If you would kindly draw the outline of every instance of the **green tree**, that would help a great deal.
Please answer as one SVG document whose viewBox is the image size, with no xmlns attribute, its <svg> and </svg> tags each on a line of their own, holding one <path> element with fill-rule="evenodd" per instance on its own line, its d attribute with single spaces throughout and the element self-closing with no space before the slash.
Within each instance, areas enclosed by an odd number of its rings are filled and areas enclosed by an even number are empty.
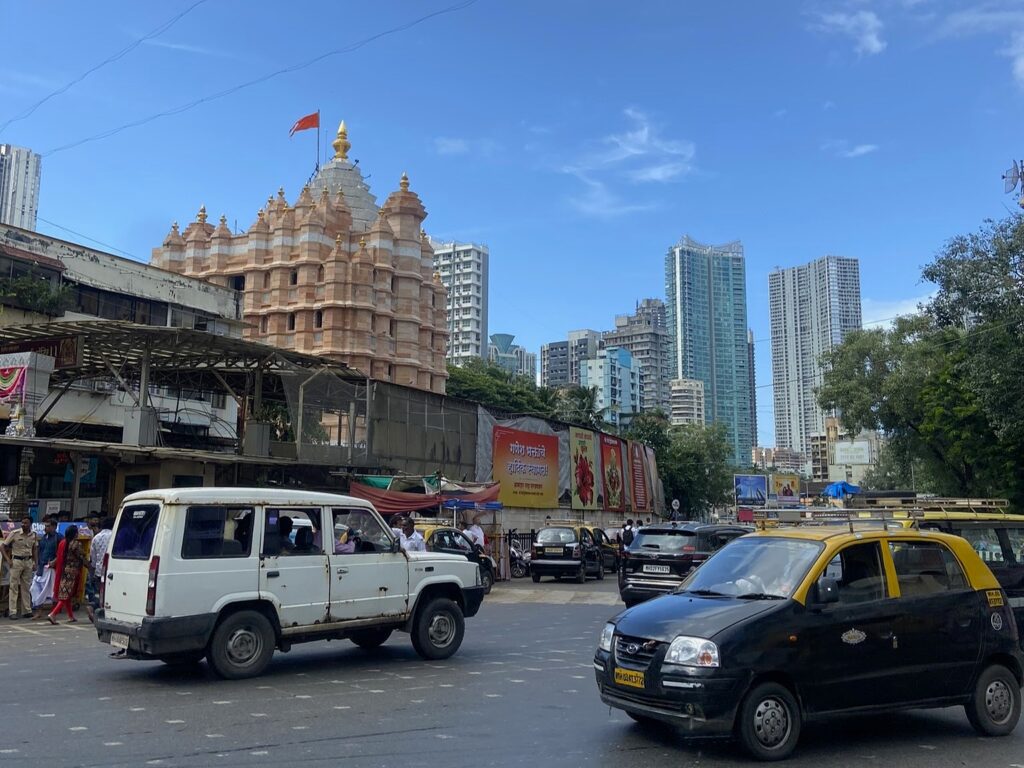
<svg viewBox="0 0 1024 768">
<path fill-rule="evenodd" d="M 680 500 L 680 510 L 684 517 L 698 519 L 713 507 L 725 505 L 731 501 L 731 494 L 733 469 L 731 465 L 732 451 L 723 425 L 687 425 L 669 428 L 670 441 L 664 461 L 658 457 L 658 470 L 665 487 L 666 498 Z"/>
</svg>

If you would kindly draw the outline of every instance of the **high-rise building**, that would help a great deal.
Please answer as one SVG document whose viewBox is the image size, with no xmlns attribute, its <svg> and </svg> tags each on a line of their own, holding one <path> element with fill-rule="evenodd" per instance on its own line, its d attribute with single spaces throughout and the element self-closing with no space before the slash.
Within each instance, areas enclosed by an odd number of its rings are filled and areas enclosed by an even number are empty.
<svg viewBox="0 0 1024 768">
<path fill-rule="evenodd" d="M 849 332 L 860 329 L 862 323 L 858 259 L 834 256 L 826 256 L 803 266 L 776 270 L 769 275 L 769 291 L 776 446 L 811 455 L 811 436 L 825 432 L 825 414 L 817 405 L 814 390 L 823 383 L 820 357 L 841 343 Z"/>
<path fill-rule="evenodd" d="M 541 365 L 541 386 L 552 388 L 566 386 L 570 383 L 569 368 L 569 341 L 559 341 L 542 345 L 540 361 Z"/>
<path fill-rule="evenodd" d="M 593 387 L 596 391 L 596 407 L 606 421 L 617 426 L 625 426 L 638 411 L 639 401 L 639 371 L 627 349 L 608 347 L 598 351 L 593 358 L 582 361 L 580 367 L 580 386 L 589 389 Z"/>
<path fill-rule="evenodd" d="M 742 244 L 738 241 L 720 246 L 704 245 L 684 235 L 678 243 L 670 248 L 665 259 L 666 275 L 667 319 L 671 338 L 674 378 L 700 380 L 704 384 L 705 423 L 720 423 L 724 425 L 736 466 L 747 466 L 754 440 L 751 406 L 753 394 L 749 369 L 748 331 L 746 301 L 745 264 Z"/>
<path fill-rule="evenodd" d="M 672 379 L 670 383 L 670 407 L 669 416 L 671 425 L 676 426 L 691 424 L 705 424 L 704 386 L 702 381 L 693 379 Z"/>
<path fill-rule="evenodd" d="M 755 357 L 755 344 L 753 331 L 748 328 L 747 337 L 748 363 L 749 371 L 749 385 L 751 394 L 750 405 L 750 419 L 751 417 L 753 447 L 757 447 L 758 433 L 757 406 L 757 395 Z"/>
<path fill-rule="evenodd" d="M 0 144 L 0 223 L 34 231 L 36 227 L 41 173 L 41 157 L 32 150 L 7 144 Z"/>
<path fill-rule="evenodd" d="M 434 250 L 434 266 L 447 290 L 447 304 L 449 339 L 447 360 L 459 366 L 470 358 L 488 359 L 488 269 L 489 251 L 486 245 L 430 240 Z"/>
<path fill-rule="evenodd" d="M 499 333 L 490 336 L 489 352 L 488 359 L 492 363 L 514 375 L 528 378 L 532 383 L 536 378 L 537 355 L 528 351 L 520 345 L 514 344 L 514 335 Z"/>
<path fill-rule="evenodd" d="M 569 331 L 568 338 L 568 351 L 569 383 L 582 386 L 581 367 L 585 361 L 596 358 L 603 347 L 602 336 L 600 332 L 588 329 Z"/>
<path fill-rule="evenodd" d="M 640 412 L 660 411 L 667 415 L 669 411 L 669 381 L 674 377 L 671 364 L 670 341 L 666 320 L 665 304 L 662 300 L 649 298 L 637 303 L 635 315 L 620 315 L 615 318 L 616 330 L 603 333 L 603 340 L 606 347 L 619 347 L 627 349 L 631 354 L 640 374 Z"/>
</svg>

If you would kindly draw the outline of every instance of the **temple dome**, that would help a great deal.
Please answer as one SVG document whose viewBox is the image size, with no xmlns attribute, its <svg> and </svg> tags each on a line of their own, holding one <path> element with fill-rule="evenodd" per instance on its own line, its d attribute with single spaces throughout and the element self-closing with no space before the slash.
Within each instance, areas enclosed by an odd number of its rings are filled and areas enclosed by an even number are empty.
<svg viewBox="0 0 1024 768">
<path fill-rule="evenodd" d="M 335 156 L 320 169 L 309 184 L 310 190 L 315 197 L 326 187 L 333 197 L 340 189 L 351 212 L 353 231 L 366 231 L 377 217 L 379 211 L 375 197 L 370 191 L 357 165 L 348 160 L 347 152 L 351 145 L 347 139 L 347 130 L 343 121 L 339 128 L 337 136 L 333 143 L 336 150 Z"/>
</svg>

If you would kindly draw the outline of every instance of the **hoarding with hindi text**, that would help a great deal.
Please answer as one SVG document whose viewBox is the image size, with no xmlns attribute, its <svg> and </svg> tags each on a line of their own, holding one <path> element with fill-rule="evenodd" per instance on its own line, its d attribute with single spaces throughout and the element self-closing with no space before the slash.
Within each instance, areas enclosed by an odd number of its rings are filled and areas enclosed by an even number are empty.
<svg viewBox="0 0 1024 768">
<path fill-rule="evenodd" d="M 556 508 L 558 500 L 558 436 L 539 434 L 495 425 L 493 431 L 493 480 L 500 482 L 499 500 L 507 507 Z"/>
</svg>

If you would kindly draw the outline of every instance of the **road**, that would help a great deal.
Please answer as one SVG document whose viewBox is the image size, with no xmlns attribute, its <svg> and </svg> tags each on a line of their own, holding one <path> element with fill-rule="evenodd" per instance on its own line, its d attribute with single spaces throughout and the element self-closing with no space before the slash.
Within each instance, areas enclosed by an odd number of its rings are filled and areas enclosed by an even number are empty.
<svg viewBox="0 0 1024 768">
<path fill-rule="evenodd" d="M 582 766 L 637 768 L 670 765 L 724 766 L 750 764 L 729 741 L 692 740 L 671 729 L 648 732 L 598 701 L 591 664 L 593 647 L 603 622 L 617 611 L 613 579 L 581 585 L 523 581 L 497 585 L 476 618 L 469 620 L 461 652 L 447 662 L 427 663 L 416 657 L 406 635 L 395 634 L 381 650 L 369 655 L 347 642 L 313 643 L 276 656 L 267 674 L 251 681 L 227 682 L 215 678 L 204 665 L 183 674 L 158 663 L 111 660 L 87 623 L 54 627 L 26 621 L 0 622 L 0 765 L 4 768 L 82 766 L 403 766 Z M 990 740 L 977 738 L 960 708 L 835 721 L 807 729 L 790 766 L 944 766 L 983 765 L 988 768 L 1024 766 L 1024 724 L 1009 738 Z"/>
</svg>

